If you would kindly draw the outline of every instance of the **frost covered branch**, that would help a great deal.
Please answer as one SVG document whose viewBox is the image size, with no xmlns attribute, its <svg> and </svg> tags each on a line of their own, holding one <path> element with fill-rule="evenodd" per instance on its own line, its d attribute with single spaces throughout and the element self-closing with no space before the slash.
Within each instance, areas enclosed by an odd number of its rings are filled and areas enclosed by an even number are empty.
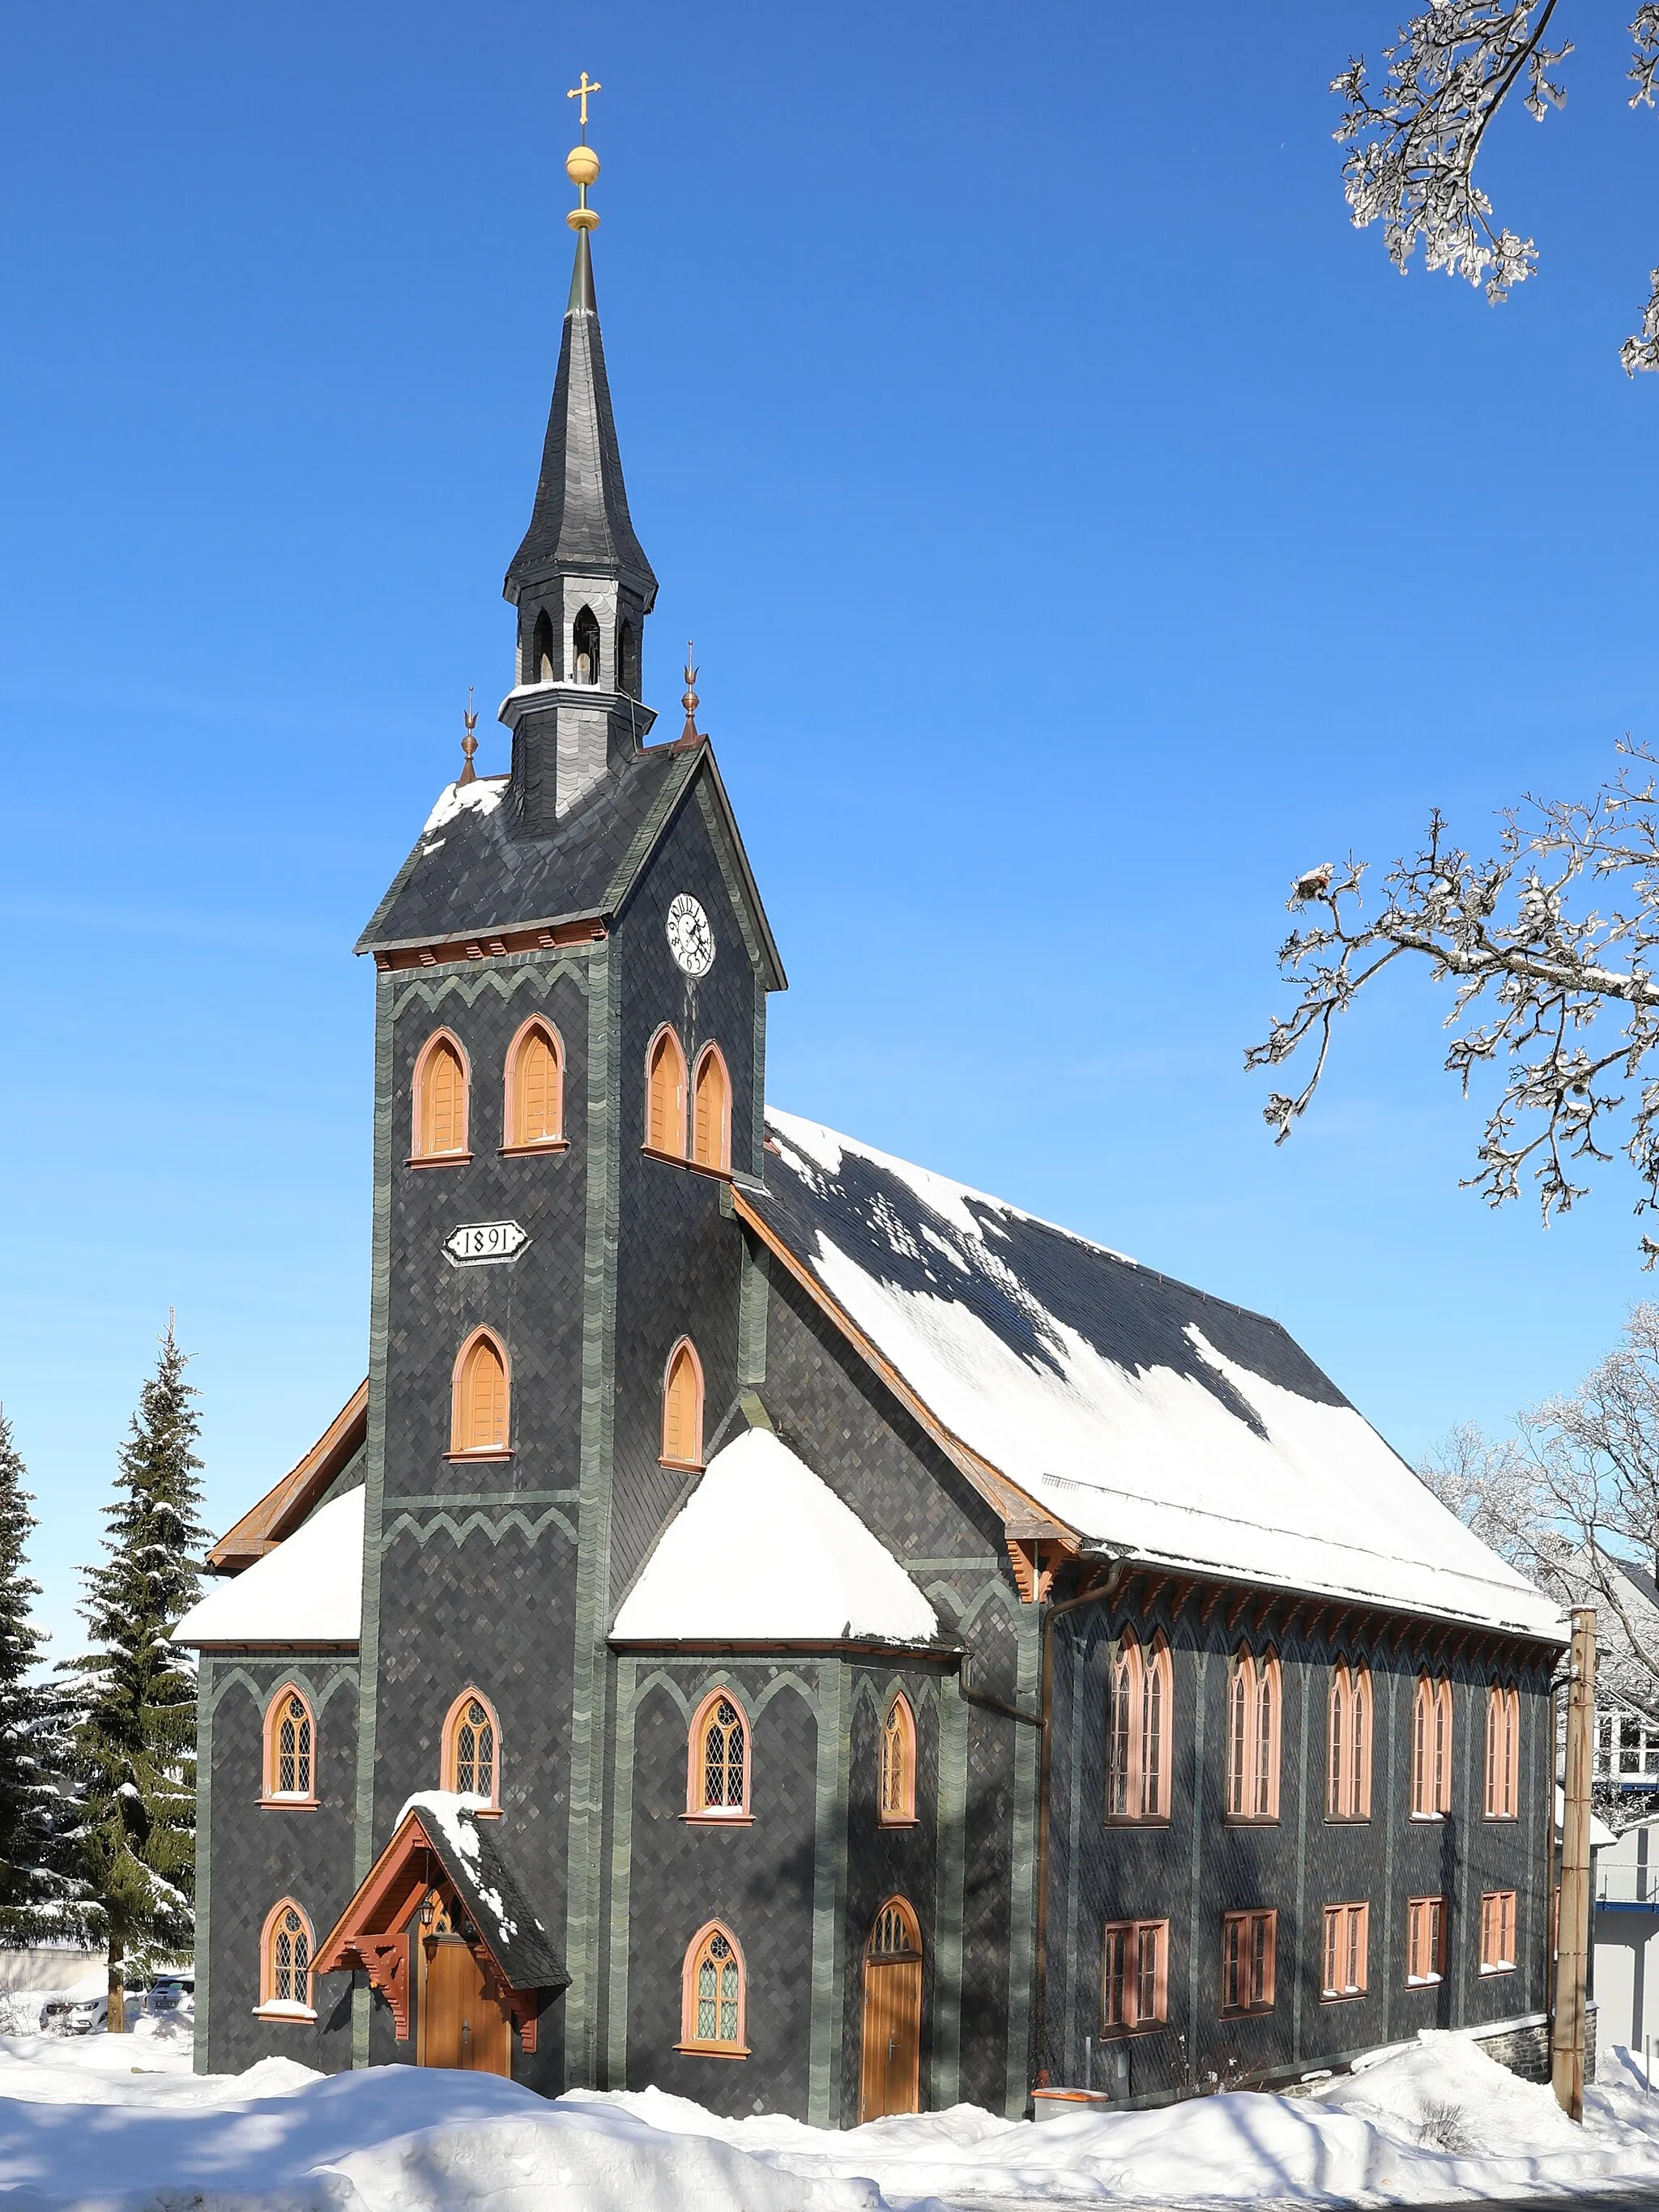
<svg viewBox="0 0 1659 2212">
<path fill-rule="evenodd" d="M 1484 286 L 1489 301 L 1500 301 L 1537 266 L 1535 242 L 1497 222 L 1491 200 L 1474 179 L 1475 165 L 1490 124 L 1513 93 L 1535 121 L 1564 105 L 1565 94 L 1556 71 L 1573 50 L 1571 40 L 1546 41 L 1561 0 L 1431 0 L 1382 51 L 1383 81 L 1374 82 L 1364 55 L 1352 57 L 1330 85 L 1345 106 L 1334 137 L 1350 149 L 1341 165 L 1345 193 L 1356 228 L 1382 222 L 1387 252 L 1403 273 L 1419 243 L 1428 270 L 1441 270 Z M 1632 21 L 1632 106 L 1653 106 L 1659 73 L 1659 4 L 1644 0 Z M 1627 372 L 1659 368 L 1659 270 L 1654 270 L 1641 331 L 1625 341 L 1620 356 Z"/>
<path fill-rule="evenodd" d="M 1659 982 L 1651 968 L 1659 934 L 1659 800 L 1650 752 L 1626 743 L 1620 750 L 1649 772 L 1625 769 L 1587 805 L 1531 799 L 1505 816 L 1497 857 L 1478 861 L 1449 842 L 1441 816 L 1431 815 L 1425 846 L 1382 879 L 1381 909 L 1368 921 L 1361 912 L 1364 863 L 1327 864 L 1297 879 L 1289 906 L 1315 919 L 1293 929 L 1279 951 L 1280 974 L 1299 989 L 1298 1001 L 1246 1055 L 1247 1068 L 1279 1066 L 1308 1047 L 1314 1064 L 1300 1091 L 1272 1095 L 1263 1114 L 1281 1143 L 1313 1099 L 1324 1071 L 1336 1021 L 1369 981 L 1404 955 L 1425 959 L 1434 980 L 1454 985 L 1446 1063 L 1468 1092 L 1477 1069 L 1502 1067 L 1504 1085 L 1478 1145 L 1479 1171 L 1467 1181 L 1496 1206 L 1518 1195 L 1525 1175 L 1534 1182 L 1545 1223 L 1588 1193 L 1583 1164 L 1610 1159 L 1616 1117 L 1623 1111 L 1621 1145 L 1641 1180 L 1637 1212 L 1659 1211 L 1659 1072 L 1647 1072 L 1659 1035 Z M 1649 1266 L 1659 1256 L 1659 1241 L 1643 1237 Z M 1597 889 L 1613 901 L 1605 909 L 1586 902 Z"/>
</svg>

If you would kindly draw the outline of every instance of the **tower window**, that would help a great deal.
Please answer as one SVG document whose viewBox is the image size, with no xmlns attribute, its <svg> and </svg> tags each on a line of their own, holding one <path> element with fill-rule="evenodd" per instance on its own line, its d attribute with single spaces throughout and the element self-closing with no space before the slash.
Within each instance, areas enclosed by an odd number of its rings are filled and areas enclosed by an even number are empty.
<svg viewBox="0 0 1659 2212">
<path fill-rule="evenodd" d="M 508 1388 L 506 1362 L 501 1347 L 489 1331 L 479 1328 L 465 1344 L 455 1364 L 453 1390 L 451 1455 L 505 1456 L 508 1450 Z"/>
<path fill-rule="evenodd" d="M 591 608 L 585 605 L 577 614 L 573 627 L 573 654 L 574 680 L 579 684 L 598 684 L 600 679 L 600 635 L 599 623 Z"/>
<path fill-rule="evenodd" d="M 638 632 L 632 620 L 624 617 L 620 623 L 617 636 L 618 687 L 629 697 L 639 698 L 641 684 Z"/>
<path fill-rule="evenodd" d="M 647 1149 L 684 1159 L 686 1148 L 686 1072 L 684 1054 L 674 1030 L 665 1026 L 654 1037 L 647 1058 Z"/>
<path fill-rule="evenodd" d="M 661 1459 L 665 1464 L 692 1468 L 702 1466 L 703 1382 L 698 1357 L 689 1339 L 681 1339 L 670 1355 L 664 1382 Z"/>
<path fill-rule="evenodd" d="M 310 1703 L 292 1682 L 280 1689 L 266 1710 L 264 1736 L 264 1801 L 267 1804 L 314 1805 L 314 1723 Z"/>
<path fill-rule="evenodd" d="M 316 2016 L 311 2003 L 311 1961 L 314 1940 L 307 1916 L 294 1899 L 286 1897 L 272 1908 L 265 1921 L 261 1941 L 259 2013 L 270 2017 L 311 2020 Z"/>
<path fill-rule="evenodd" d="M 532 681 L 544 683 L 555 680 L 556 673 L 554 660 L 554 629 L 546 610 L 543 609 L 538 613 L 533 629 L 530 673 Z"/>
<path fill-rule="evenodd" d="M 500 1809 L 500 1731 L 494 1709 L 476 1688 L 468 1688 L 455 1700 L 445 1721 L 441 1761 L 441 1787 L 474 1801 L 477 1810 Z"/>
<path fill-rule="evenodd" d="M 468 1121 L 467 1079 L 465 1062 L 457 1042 L 447 1031 L 440 1031 L 428 1040 L 416 1065 L 413 1087 L 413 1158 L 419 1160 L 461 1160 L 467 1158 Z"/>
<path fill-rule="evenodd" d="M 699 1164 L 724 1172 L 730 1169 L 730 1085 L 724 1061 L 716 1046 L 707 1045 L 697 1060 L 693 1085 L 693 1159 Z"/>
<path fill-rule="evenodd" d="M 508 1147 L 524 1148 L 557 1144 L 562 1140 L 562 1056 L 556 1033 L 538 1016 L 525 1024 L 508 1054 L 505 1124 Z"/>
</svg>

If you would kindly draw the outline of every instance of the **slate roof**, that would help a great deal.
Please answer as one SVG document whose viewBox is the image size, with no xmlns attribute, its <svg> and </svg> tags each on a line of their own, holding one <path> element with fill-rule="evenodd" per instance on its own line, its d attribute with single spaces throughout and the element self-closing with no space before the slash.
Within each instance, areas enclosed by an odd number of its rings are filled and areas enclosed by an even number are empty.
<svg viewBox="0 0 1659 2212">
<path fill-rule="evenodd" d="M 397 1827 L 412 1813 L 465 1905 L 511 1988 L 520 1990 L 564 1989 L 571 1978 L 550 1936 L 537 1915 L 495 1820 L 479 1821 L 465 1802 L 445 1792 L 426 1792 L 409 1800 Z"/>
<path fill-rule="evenodd" d="M 764 1189 L 740 1182 L 737 1200 L 952 1443 L 1033 1509 L 1073 1534 L 1081 1549 L 1559 1638 L 1559 1608 L 1482 1544 L 1442 1505 L 1277 1322 L 1199 1291 L 1006 1204 L 821 1127 L 769 1109 Z"/>
</svg>

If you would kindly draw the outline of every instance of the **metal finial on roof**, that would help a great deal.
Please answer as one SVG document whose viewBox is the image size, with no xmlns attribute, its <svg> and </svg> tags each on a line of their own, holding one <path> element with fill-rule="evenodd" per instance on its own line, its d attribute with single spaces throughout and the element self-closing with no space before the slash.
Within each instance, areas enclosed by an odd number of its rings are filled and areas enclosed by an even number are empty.
<svg viewBox="0 0 1659 2212">
<path fill-rule="evenodd" d="M 587 206 L 586 192 L 600 173 L 600 164 L 596 153 L 586 144 L 587 98 L 603 88 L 596 82 L 590 81 L 584 69 L 578 88 L 570 88 L 566 97 L 580 99 L 580 139 L 577 146 L 570 150 L 566 161 L 567 173 L 578 189 L 578 205 L 567 215 L 568 226 L 580 234 L 598 227 L 600 217 Z"/>
<path fill-rule="evenodd" d="M 469 685 L 469 705 L 464 714 L 465 731 L 461 742 L 465 764 L 458 780 L 458 785 L 466 785 L 477 780 L 473 757 L 477 749 L 477 742 L 475 732 L 478 715 L 472 707 L 474 687 Z"/>
<path fill-rule="evenodd" d="M 699 672 L 692 664 L 693 641 L 688 639 L 687 661 L 683 672 L 686 687 L 681 702 L 686 712 L 685 726 L 681 734 L 681 742 L 696 741 L 702 736 L 696 727 L 696 713 L 700 702 L 695 686 Z"/>
</svg>

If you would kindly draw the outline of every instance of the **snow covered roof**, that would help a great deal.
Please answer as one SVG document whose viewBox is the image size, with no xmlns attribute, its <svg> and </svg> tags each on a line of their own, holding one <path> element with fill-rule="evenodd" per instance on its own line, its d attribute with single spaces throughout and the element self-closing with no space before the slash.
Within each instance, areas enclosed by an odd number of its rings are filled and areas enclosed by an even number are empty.
<svg viewBox="0 0 1659 2212">
<path fill-rule="evenodd" d="M 476 1801 L 450 1791 L 427 1791 L 416 1794 L 405 1802 L 394 1826 L 393 1846 L 405 1820 L 413 1814 L 512 1989 L 565 1989 L 571 1980 L 545 1927 L 530 1904 L 524 1883 L 510 1863 L 501 1823 L 493 1819 L 481 1823 L 476 1816 Z"/>
<path fill-rule="evenodd" d="M 1275 1322 L 1211 1297 L 997 1200 L 770 1108 L 765 1192 L 741 1186 L 738 1197 L 951 1437 L 1091 1546 L 1146 1561 L 1550 1637 L 1562 1634 L 1559 1609 L 1482 1544 L 1445 1509 Z"/>
<path fill-rule="evenodd" d="M 654 1643 L 808 1642 L 873 1639 L 915 1644 L 935 1642 L 941 1633 L 934 1610 L 899 1562 L 796 1454 L 769 1431 L 756 1428 L 739 1436 L 714 1455 L 684 1510 L 669 1526 L 617 1617 L 612 1634 L 618 1640 Z"/>
<path fill-rule="evenodd" d="M 360 1486 L 321 1507 L 291 1534 L 236 1577 L 214 1583 L 174 1629 L 173 1641 L 186 1646 L 241 1648 L 265 1644 L 357 1644 L 360 1630 L 365 1491 Z"/>
</svg>

